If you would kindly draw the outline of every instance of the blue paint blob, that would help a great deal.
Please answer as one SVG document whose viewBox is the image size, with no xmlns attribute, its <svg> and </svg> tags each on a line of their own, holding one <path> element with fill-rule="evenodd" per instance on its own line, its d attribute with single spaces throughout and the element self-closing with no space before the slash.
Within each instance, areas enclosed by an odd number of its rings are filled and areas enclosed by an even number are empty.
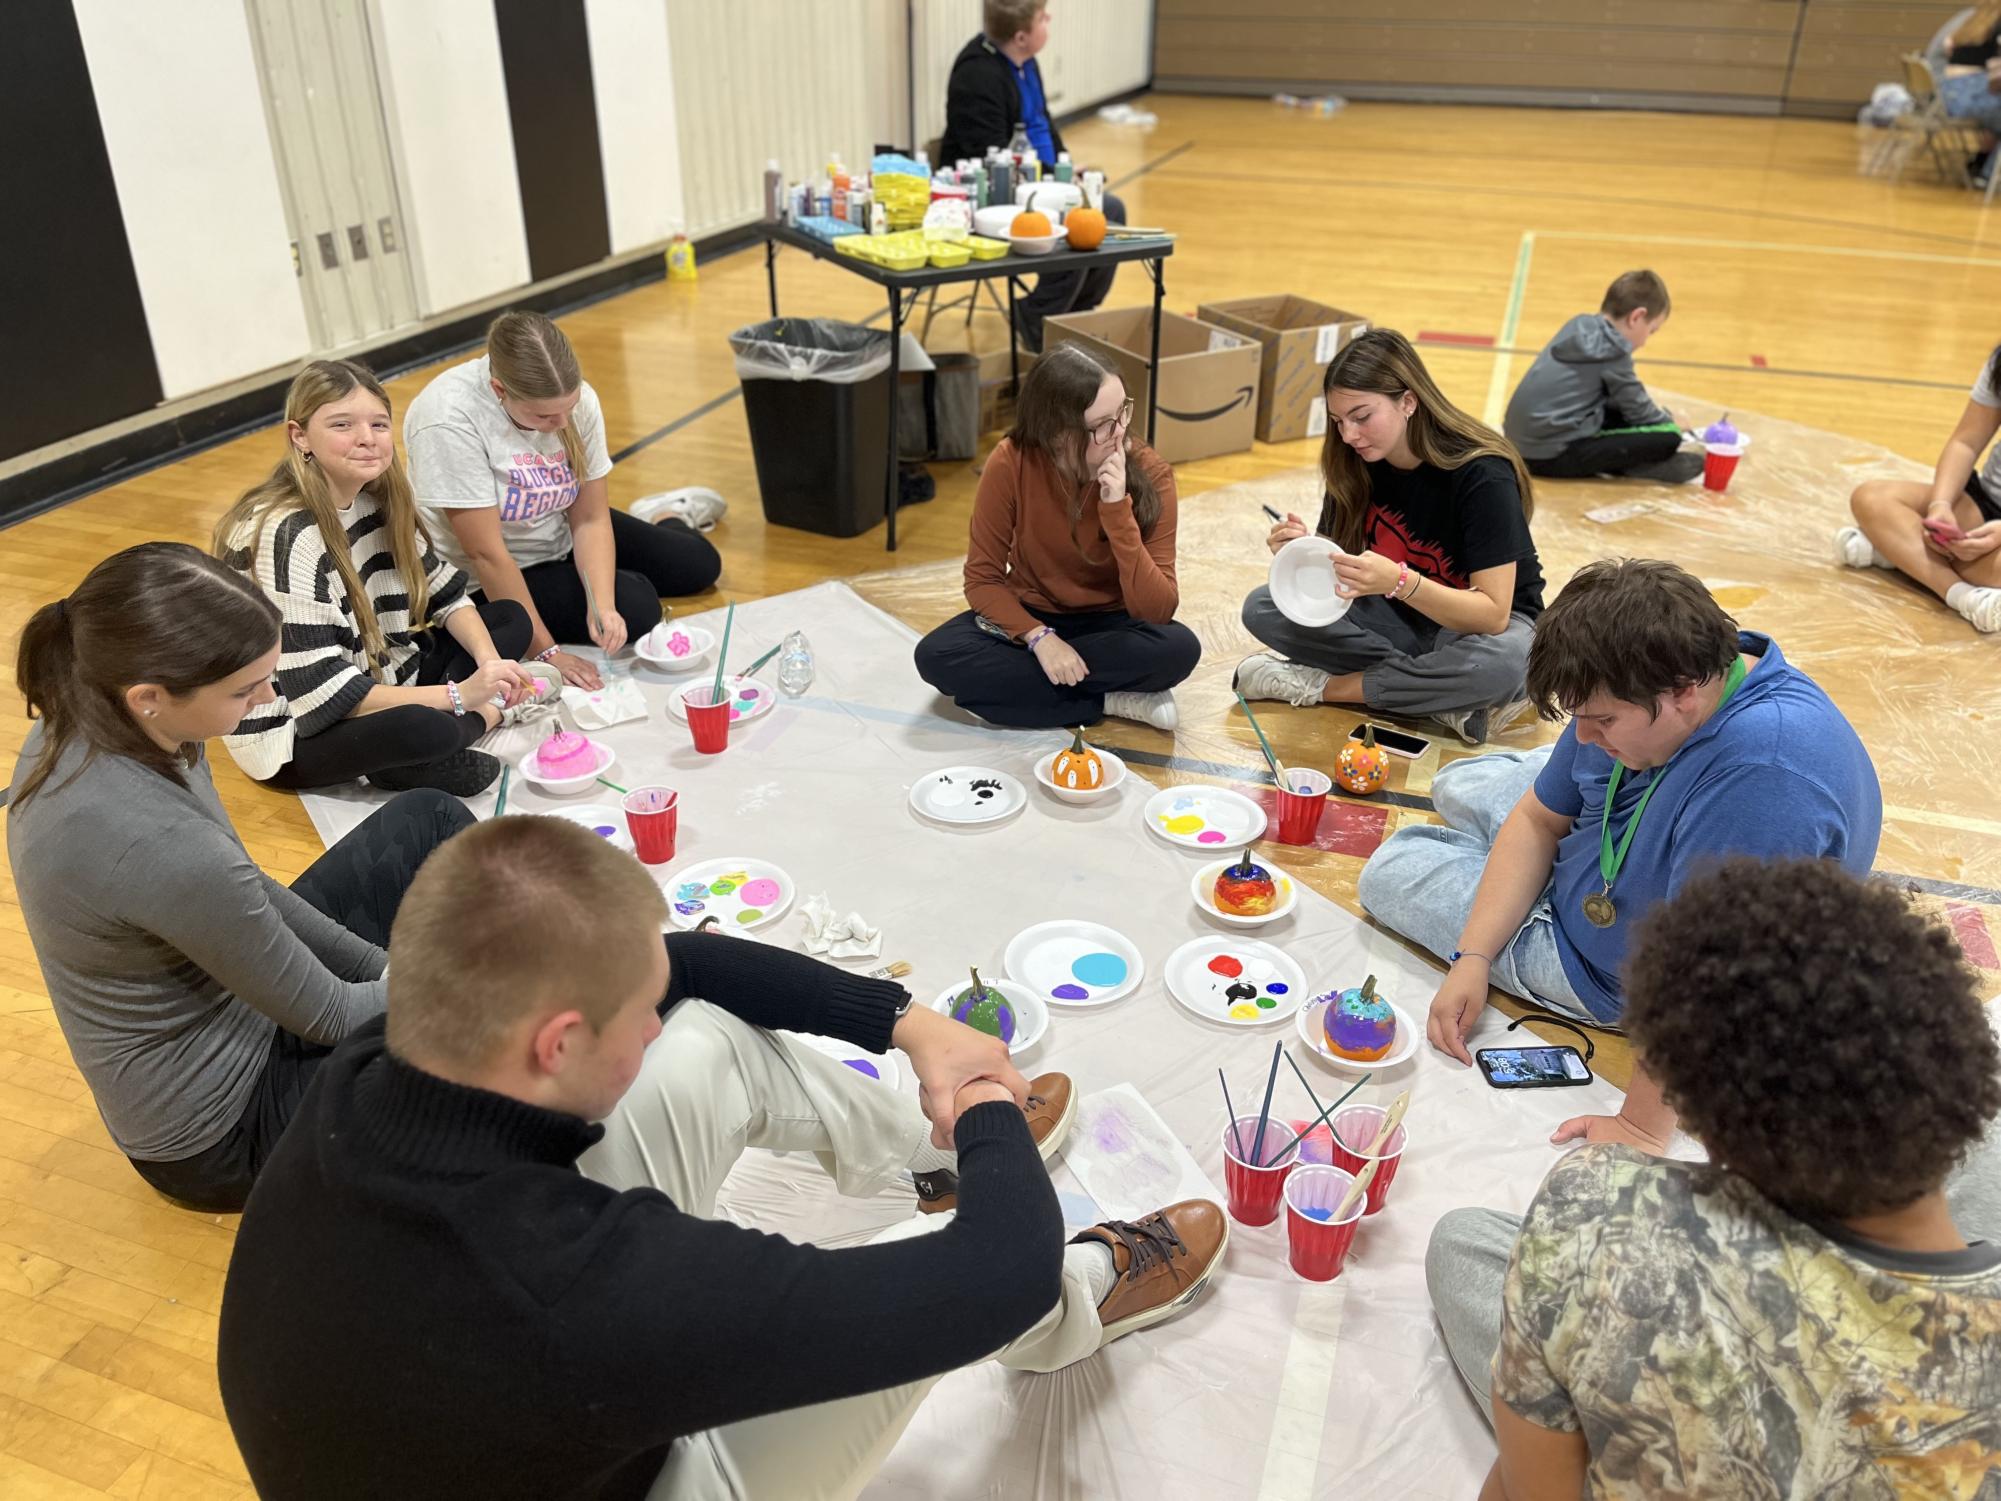
<svg viewBox="0 0 2001 1501">
<path fill-rule="evenodd" d="M 1090 998 L 1090 991 L 1083 986 L 1066 983 L 1053 988 L 1050 993 L 1053 999 L 1082 1001 Z"/>
<path fill-rule="evenodd" d="M 877 1068 L 872 1064 L 862 1059 L 844 1059 L 845 1065 L 871 1078 L 879 1080 L 881 1076 Z"/>
<path fill-rule="evenodd" d="M 1116 954 L 1098 952 L 1081 956 L 1072 963 L 1071 972 L 1076 979 L 1087 985 L 1109 988 L 1122 983 L 1128 975 L 1128 963 Z"/>
<path fill-rule="evenodd" d="M 597 825 L 593 827 L 593 832 L 604 838 L 610 838 L 615 836 L 616 830 L 612 825 Z"/>
<path fill-rule="evenodd" d="M 1271 982 L 1264 987 L 1271 995 L 1284 995 L 1288 993 L 1289 988 L 1286 984 L 1279 982 Z"/>
<path fill-rule="evenodd" d="M 1324 1222 L 1331 1220 L 1334 1210 L 1329 1207 L 1313 1207 L 1311 1208 L 1303 1208 L 1298 1212 L 1315 1221 Z"/>
</svg>

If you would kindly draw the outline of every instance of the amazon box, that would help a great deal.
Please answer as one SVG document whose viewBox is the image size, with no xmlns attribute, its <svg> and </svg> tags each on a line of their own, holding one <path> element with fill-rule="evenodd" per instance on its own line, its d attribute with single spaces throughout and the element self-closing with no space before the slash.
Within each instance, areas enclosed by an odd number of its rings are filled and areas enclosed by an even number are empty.
<svg viewBox="0 0 2001 1501">
<path fill-rule="evenodd" d="M 1261 353 L 1255 340 L 1189 317 L 1162 311 L 1160 324 L 1159 383 L 1155 435 L 1151 445 L 1167 462 L 1176 463 L 1251 448 L 1257 407 Z M 1117 370 L 1135 404 L 1132 432 L 1145 440 L 1152 309 L 1139 307 L 1054 316 L 1045 319 L 1044 350 L 1066 343 L 1077 343 Z"/>
<path fill-rule="evenodd" d="M 1263 352 L 1255 435 L 1262 441 L 1275 443 L 1323 436 L 1327 424 L 1322 382 L 1326 366 L 1345 345 L 1368 330 L 1371 324 L 1356 314 L 1295 295 L 1277 294 L 1201 305 L 1197 315 L 1211 324 L 1257 339 Z"/>
</svg>

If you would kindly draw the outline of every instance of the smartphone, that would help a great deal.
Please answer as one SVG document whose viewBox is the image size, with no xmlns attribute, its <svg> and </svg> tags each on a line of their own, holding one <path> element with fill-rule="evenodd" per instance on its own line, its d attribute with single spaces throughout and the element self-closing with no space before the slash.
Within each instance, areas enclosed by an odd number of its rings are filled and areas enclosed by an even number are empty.
<svg viewBox="0 0 2001 1501">
<path fill-rule="evenodd" d="M 1392 754 L 1407 758 L 1417 758 L 1430 748 L 1431 742 L 1422 737 L 1405 732 L 1387 729 L 1381 726 L 1372 726 L 1376 742 Z M 1348 740 L 1360 742 L 1363 738 L 1363 726 L 1359 724 L 1351 730 Z"/>
<path fill-rule="evenodd" d="M 1267 504 L 1261 504 L 1261 508 L 1275 524 L 1283 524 L 1285 519 L 1283 515 Z"/>
<path fill-rule="evenodd" d="M 1928 517 L 1923 519 L 1923 525 L 1935 538 L 1945 541 L 1959 541 L 1965 539 L 1966 533 L 1956 523 L 1936 520 Z"/>
<path fill-rule="evenodd" d="M 1476 1059 L 1489 1085 L 1498 1089 L 1515 1089 L 1578 1086 L 1591 1082 L 1593 1076 L 1577 1048 L 1567 1045 L 1543 1045 L 1537 1046 L 1488 1048 L 1476 1050 Z"/>
</svg>

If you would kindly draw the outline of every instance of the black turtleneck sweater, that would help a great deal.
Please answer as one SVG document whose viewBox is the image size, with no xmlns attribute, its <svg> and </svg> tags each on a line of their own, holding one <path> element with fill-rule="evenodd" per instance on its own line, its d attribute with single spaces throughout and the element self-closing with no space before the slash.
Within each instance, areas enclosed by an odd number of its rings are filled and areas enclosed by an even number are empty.
<svg viewBox="0 0 2001 1501">
<path fill-rule="evenodd" d="M 1062 1227 L 1055 1197 L 1019 1110 L 981 1104 L 958 1121 L 959 1211 L 946 1230 L 898 1242 L 828 1251 L 685 1213 L 654 1189 L 617 1192 L 577 1173 L 576 1158 L 602 1135 L 599 1126 L 425 1074 L 388 1053 L 379 1017 L 329 1057 L 251 1195 L 239 1232 L 220 1314 L 219 1374 L 227 1414 L 258 1492 L 267 1501 L 317 1497 L 625 1498 L 643 1496 L 676 1438 L 705 1428 L 934 1376 L 989 1355 L 1042 1317 L 1060 1296 Z M 737 937 L 672 935 L 669 1005 L 697 995 L 758 1025 L 827 1034 L 884 1051 L 902 989 Z"/>
</svg>

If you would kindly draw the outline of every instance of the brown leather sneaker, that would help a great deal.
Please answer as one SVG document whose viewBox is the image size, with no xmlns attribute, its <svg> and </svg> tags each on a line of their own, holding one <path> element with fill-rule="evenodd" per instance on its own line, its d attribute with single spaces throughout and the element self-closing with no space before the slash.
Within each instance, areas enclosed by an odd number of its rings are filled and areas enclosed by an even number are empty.
<svg viewBox="0 0 2001 1501">
<path fill-rule="evenodd" d="M 1193 1303 L 1220 1264 L 1228 1239 L 1227 1217 L 1219 1205 L 1200 1199 L 1173 1204 L 1138 1222 L 1109 1221 L 1080 1233 L 1073 1241 L 1098 1240 L 1109 1247 L 1118 1276 L 1116 1282 L 1099 1307 L 1104 1343 L 1171 1317 Z"/>
<path fill-rule="evenodd" d="M 1071 1080 L 1063 1073 L 1048 1073 L 1030 1080 L 1028 1104 L 1024 1112 L 1029 1131 L 1045 1164 L 1059 1149 L 1074 1120 L 1077 1102 Z M 912 1174 L 921 1213 L 939 1213 L 956 1208 L 957 1176 L 949 1170 L 942 1169 L 928 1174 Z"/>
</svg>

